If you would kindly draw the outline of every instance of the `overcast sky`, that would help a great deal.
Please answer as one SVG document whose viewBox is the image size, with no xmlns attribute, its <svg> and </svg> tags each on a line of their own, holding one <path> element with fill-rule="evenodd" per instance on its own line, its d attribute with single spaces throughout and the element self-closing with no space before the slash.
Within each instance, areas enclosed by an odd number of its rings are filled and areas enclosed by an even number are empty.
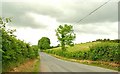
<svg viewBox="0 0 120 74">
<path fill-rule="evenodd" d="M 88 17 L 79 23 L 75 23 L 77 22 L 82 18 L 98 7 L 102 4 L 108 0 L 98 0 L 100 1 L 94 0 L 19 0 L 4 0 L 0 3 L 0 7 L 1 13 L 0 11 L 0 16 L 7 17 L 13 17 L 12 20 L 13 20 L 12 23 L 7 26 L 10 28 L 14 28 L 18 31 L 15 34 L 19 39 L 24 40 L 27 42 L 29 42 L 32 44 L 37 44 L 38 40 L 42 37 L 49 37 L 50 39 L 52 44 L 50 45 L 57 45 L 57 38 L 55 35 L 55 30 L 59 25 L 68 24 L 73 25 L 74 29 L 74 33 L 75 31 L 77 38 L 76 36 L 75 43 L 77 43 L 86 42 L 98 39 L 108 38 L 113 39 L 117 39 L 118 37 L 118 1 L 120 0 L 112 0 L 107 4 Z"/>
</svg>

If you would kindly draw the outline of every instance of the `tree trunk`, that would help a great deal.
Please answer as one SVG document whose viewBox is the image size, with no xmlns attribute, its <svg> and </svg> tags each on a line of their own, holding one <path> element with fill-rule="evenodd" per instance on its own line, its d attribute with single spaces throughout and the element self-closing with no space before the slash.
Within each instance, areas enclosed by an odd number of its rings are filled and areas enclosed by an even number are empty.
<svg viewBox="0 0 120 74">
<path fill-rule="evenodd" d="M 66 49 L 65 48 L 65 44 L 66 43 L 62 42 L 62 50 L 65 51 Z"/>
<path fill-rule="evenodd" d="M 65 51 L 66 50 L 65 45 L 64 37 L 66 36 L 62 35 L 62 42 L 61 47 L 62 45 L 62 50 Z"/>
</svg>

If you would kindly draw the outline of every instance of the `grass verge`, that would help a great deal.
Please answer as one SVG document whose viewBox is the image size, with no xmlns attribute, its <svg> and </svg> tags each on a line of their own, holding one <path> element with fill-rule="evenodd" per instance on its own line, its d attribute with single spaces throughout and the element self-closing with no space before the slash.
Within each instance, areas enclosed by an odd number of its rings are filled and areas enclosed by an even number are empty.
<svg viewBox="0 0 120 74">
<path fill-rule="evenodd" d="M 111 63 L 109 62 L 97 61 L 83 60 L 79 60 L 67 58 L 63 57 L 53 54 L 47 53 L 48 54 L 49 54 L 57 58 L 68 61 L 75 62 L 88 65 L 101 67 L 113 70 L 118 71 L 120 71 L 119 66 L 120 68 L 120 64 Z"/>
<path fill-rule="evenodd" d="M 19 66 L 14 68 L 9 71 L 12 72 L 40 72 L 40 58 L 39 57 L 36 59 L 32 59 L 25 62 Z"/>
</svg>

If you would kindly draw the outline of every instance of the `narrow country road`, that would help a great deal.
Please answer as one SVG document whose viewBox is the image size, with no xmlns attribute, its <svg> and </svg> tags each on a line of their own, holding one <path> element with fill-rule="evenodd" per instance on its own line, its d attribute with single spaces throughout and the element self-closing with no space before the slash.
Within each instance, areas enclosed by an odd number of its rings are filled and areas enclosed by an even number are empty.
<svg viewBox="0 0 120 74">
<path fill-rule="evenodd" d="M 43 72 L 114 72 L 114 70 L 111 70 L 107 69 L 94 66 L 84 65 L 86 64 L 81 64 L 73 62 L 65 61 L 54 57 L 45 53 L 41 52 L 40 54 L 41 60 L 41 69 L 40 67 L 42 73 Z"/>
</svg>

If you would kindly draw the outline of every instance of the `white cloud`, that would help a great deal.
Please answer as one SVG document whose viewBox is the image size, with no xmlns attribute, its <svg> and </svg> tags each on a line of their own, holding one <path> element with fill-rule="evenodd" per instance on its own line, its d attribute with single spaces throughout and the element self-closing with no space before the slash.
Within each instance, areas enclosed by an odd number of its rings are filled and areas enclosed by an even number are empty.
<svg viewBox="0 0 120 74">
<path fill-rule="evenodd" d="M 98 39 L 105 39 L 103 38 L 109 39 L 107 38 L 112 39 L 118 39 L 118 22 L 111 22 L 113 23 L 109 22 L 104 23 L 106 22 L 102 23 L 94 23 L 94 26 L 93 24 L 79 25 L 75 25 L 74 28 L 75 32 L 77 36 L 75 42 L 78 43 L 83 42 L 87 42 L 92 41 Z"/>
<path fill-rule="evenodd" d="M 42 37 L 49 37 L 51 41 L 51 45 L 57 45 L 57 38 L 55 35 L 55 28 L 56 30 L 58 26 L 65 23 L 69 23 L 73 24 L 75 32 L 77 36 L 77 37 L 75 41 L 77 43 L 91 41 L 100 38 L 104 38 L 117 39 L 118 37 L 118 24 L 116 21 L 117 17 L 117 3 L 113 3 L 111 2 L 116 2 L 119 0 L 113 0 L 105 6 L 95 13 L 83 21 L 84 23 L 80 23 L 80 25 L 77 25 L 75 24 L 78 20 L 86 15 L 100 5 L 107 1 L 107 0 L 66 0 L 4 0 L 2 1 L 7 3 L 3 3 L 3 15 L 6 16 L 13 16 L 13 22 L 15 22 L 14 25 L 10 25 L 10 27 L 15 27 L 17 30 L 18 31 L 14 34 L 17 35 L 17 38 L 24 40 L 27 42 L 29 42 L 32 44 L 37 44 L 38 40 Z"/>
<path fill-rule="evenodd" d="M 43 25 L 51 28 L 51 29 L 55 29 L 53 28 L 52 27 L 56 27 L 58 24 L 58 23 L 55 18 L 51 17 L 47 15 L 43 15 L 35 13 L 30 12 L 25 14 L 27 14 L 27 15 L 33 18 L 35 22 L 41 25 Z M 51 26 L 51 27 L 50 27 L 50 26 Z"/>
<path fill-rule="evenodd" d="M 76 38 L 74 42 L 76 43 L 85 42 L 92 41 L 98 39 L 102 39 L 106 38 L 113 39 L 117 39 L 118 37 L 118 28 L 117 21 L 116 23 L 112 23 L 113 24 L 108 26 L 109 25 L 104 26 L 106 25 L 97 26 L 93 26 L 89 24 L 90 25 L 82 25 L 78 27 L 78 28 L 82 30 L 82 29 L 86 31 L 86 32 L 82 33 L 83 32 L 76 32 L 75 30 L 76 36 Z M 30 42 L 32 44 L 37 44 L 38 40 L 43 37 L 47 37 L 50 38 L 51 42 L 51 46 L 52 45 L 54 46 L 58 44 L 57 39 L 57 37 L 55 35 L 55 29 L 58 28 L 53 26 L 53 28 L 49 26 L 47 29 L 41 29 L 25 28 L 17 28 L 17 32 L 14 34 L 17 35 L 18 38 L 27 41 L 25 42 Z M 93 33 L 94 32 L 99 33 L 99 34 L 92 33 L 88 33 L 87 34 L 87 30 L 91 32 L 92 32 L 93 29 Z M 105 23 L 107 24 L 111 24 L 111 23 Z M 95 28 L 97 30 L 95 31 L 94 31 Z M 92 31 L 88 30 L 88 29 L 92 29 L 90 30 Z M 76 27 L 73 28 L 76 29 Z M 103 34 L 104 33 L 106 34 Z"/>
<path fill-rule="evenodd" d="M 57 37 L 55 35 L 55 30 L 59 24 L 57 23 L 56 19 L 45 15 L 41 15 L 36 13 L 29 12 L 31 13 L 26 13 L 27 16 L 28 14 L 28 16 L 33 18 L 36 23 L 41 24 L 48 27 L 44 28 L 45 29 L 36 29 L 29 27 L 22 28 L 16 27 L 15 27 L 17 30 L 18 31 L 14 33 L 17 37 L 18 38 L 22 40 L 26 40 L 24 41 L 29 42 L 32 44 L 37 44 L 39 39 L 43 37 L 47 37 L 50 38 L 51 42 L 51 45 L 55 45 L 54 46 L 58 44 L 57 41 Z"/>
<path fill-rule="evenodd" d="M 57 45 L 57 39 L 54 32 L 50 31 L 43 30 L 39 29 L 27 28 L 17 28 L 17 31 L 14 33 L 17 37 L 18 38 L 22 40 L 24 40 L 28 43 L 29 41 L 31 45 L 32 43 L 34 45 L 38 43 L 38 40 L 42 38 L 42 37 L 46 37 L 50 38 L 51 42 L 51 45 Z"/>
<path fill-rule="evenodd" d="M 110 35 L 114 33 L 118 33 L 118 22 L 105 22 L 101 23 L 97 23 L 91 24 L 93 23 L 83 25 L 81 24 L 82 25 L 77 24 L 79 25 L 74 25 L 75 31 L 80 33 L 93 34 L 101 34 L 106 35 L 104 34 Z"/>
<path fill-rule="evenodd" d="M 118 34 L 117 33 L 109 35 L 105 35 L 99 34 L 100 35 L 90 34 L 82 34 L 76 33 L 77 35 L 75 42 L 76 43 L 86 42 L 93 41 L 97 39 L 118 39 Z"/>
</svg>

